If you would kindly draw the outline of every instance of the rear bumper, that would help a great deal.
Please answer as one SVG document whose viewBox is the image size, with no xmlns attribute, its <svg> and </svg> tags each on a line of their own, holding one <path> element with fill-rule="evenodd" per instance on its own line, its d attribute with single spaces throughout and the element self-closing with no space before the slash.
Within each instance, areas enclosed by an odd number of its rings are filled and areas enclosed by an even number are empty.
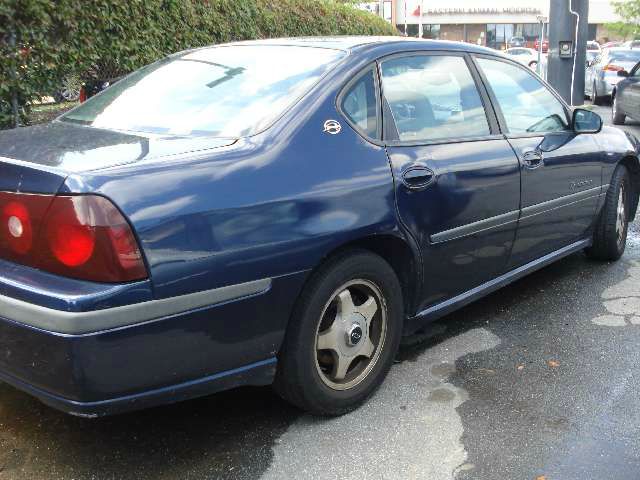
<svg viewBox="0 0 640 480">
<path fill-rule="evenodd" d="M 188 382 L 164 387 L 106 400 L 84 402 L 66 398 L 41 389 L 1 371 L 0 380 L 5 382 L 35 397 L 48 406 L 72 415 L 91 418 L 110 415 L 162 405 L 207 395 L 241 386 L 252 385 L 267 385 L 271 384 L 275 375 L 276 365 L 276 358 L 262 361 Z"/>
<path fill-rule="evenodd" d="M 177 297 L 170 308 L 162 314 L 154 302 L 136 303 L 147 308 L 133 307 L 132 324 L 122 324 L 126 319 L 121 305 L 99 310 L 71 312 L 30 305 L 26 301 L 3 295 L 7 289 L 0 290 L 0 379 L 38 398 L 45 403 L 66 412 L 86 416 L 99 416 L 174 402 L 242 385 L 266 385 L 272 382 L 276 364 L 275 356 L 280 347 L 293 302 L 306 274 L 302 272 L 272 279 L 255 285 L 241 295 L 232 298 L 209 296 L 209 306 L 191 303 L 194 297 Z M 107 322 L 107 328 L 94 330 L 82 321 L 93 322 L 97 319 Z M 176 312 L 176 304 L 187 309 Z M 48 317 L 42 313 L 55 313 Z"/>
</svg>

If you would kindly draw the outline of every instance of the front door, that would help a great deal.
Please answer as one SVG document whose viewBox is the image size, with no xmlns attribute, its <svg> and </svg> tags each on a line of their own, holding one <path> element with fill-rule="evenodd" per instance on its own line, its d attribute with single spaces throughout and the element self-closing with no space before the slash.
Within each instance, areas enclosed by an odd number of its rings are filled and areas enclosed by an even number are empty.
<svg viewBox="0 0 640 480">
<path fill-rule="evenodd" d="M 629 108 L 627 114 L 635 120 L 640 120 L 640 62 L 631 72 L 628 81 L 632 84 L 624 90 L 627 96 L 628 94 L 628 99 L 625 99 L 625 108 Z"/>
<path fill-rule="evenodd" d="M 509 268 L 515 268 L 584 238 L 593 222 L 601 185 L 602 165 L 598 146 L 592 134 L 576 135 L 572 130 L 569 110 L 542 81 L 525 68 L 510 62 L 488 57 L 478 57 L 476 61 L 492 96 L 501 126 L 520 161 L 522 189 L 521 210 L 516 241 L 510 259 Z"/>
<path fill-rule="evenodd" d="M 443 301 L 492 279 L 505 267 L 515 234 L 520 202 L 520 185 L 518 161 L 509 144 L 498 132 L 494 117 L 487 115 L 487 99 L 475 80 L 467 57 L 461 54 L 421 54 L 392 57 L 381 62 L 380 67 L 386 114 L 387 149 L 395 178 L 397 206 L 401 220 L 419 244 L 423 259 L 425 280 L 419 310 Z"/>
</svg>

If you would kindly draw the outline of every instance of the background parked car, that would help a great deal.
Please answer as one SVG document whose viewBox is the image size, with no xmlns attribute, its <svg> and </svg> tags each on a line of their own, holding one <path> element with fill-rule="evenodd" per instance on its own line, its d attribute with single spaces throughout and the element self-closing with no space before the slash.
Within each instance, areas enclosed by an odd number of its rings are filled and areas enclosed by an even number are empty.
<svg viewBox="0 0 640 480">
<path fill-rule="evenodd" d="M 617 125 L 624 124 L 626 116 L 640 122 L 640 62 L 629 71 L 623 70 L 616 73 L 621 79 L 614 88 L 612 95 L 612 111 L 613 123 Z"/>
<path fill-rule="evenodd" d="M 528 48 L 520 47 L 505 49 L 505 53 L 513 57 L 514 60 L 535 70 L 537 66 L 538 62 L 538 51 Z M 543 66 L 546 65 L 545 56 L 544 54 L 541 58 Z"/>
<path fill-rule="evenodd" d="M 92 97 L 97 94 L 104 90 L 120 79 L 118 77 L 113 79 L 91 79 L 84 82 L 83 83 L 79 93 L 79 99 L 81 103 Z"/>
<path fill-rule="evenodd" d="M 601 48 L 598 42 L 594 41 L 588 41 L 586 45 L 587 52 L 588 51 L 595 51 L 599 52 L 601 49 Z"/>
<path fill-rule="evenodd" d="M 542 49 L 543 53 L 547 53 L 549 48 L 549 43 L 547 39 L 544 39 L 542 45 Z M 534 43 L 534 48 L 537 52 L 540 48 L 540 40 L 538 39 L 536 39 Z"/>
<path fill-rule="evenodd" d="M 77 75 L 69 75 L 64 78 L 60 87 L 57 91 L 53 93 L 53 97 L 56 103 L 77 101 L 79 99 L 82 86 L 82 83 L 80 79 Z"/>
<path fill-rule="evenodd" d="M 602 51 L 591 64 L 587 69 L 585 80 L 585 93 L 590 97 L 594 104 L 599 105 L 603 104 L 606 99 L 610 99 L 614 86 L 623 78 L 618 76 L 618 72 L 623 70 L 630 71 L 640 60 L 640 49 L 616 48 L 610 48 Z"/>
<path fill-rule="evenodd" d="M 623 42 L 619 41 L 611 41 L 601 45 L 601 49 L 611 48 L 618 47 L 622 46 Z"/>
<path fill-rule="evenodd" d="M 515 47 L 524 47 L 526 44 L 524 37 L 518 36 L 514 36 L 509 40 L 508 45 L 510 48 Z"/>
<path fill-rule="evenodd" d="M 632 40 L 630 41 L 624 42 L 621 46 L 621 47 L 628 48 L 640 48 L 640 40 Z"/>
</svg>

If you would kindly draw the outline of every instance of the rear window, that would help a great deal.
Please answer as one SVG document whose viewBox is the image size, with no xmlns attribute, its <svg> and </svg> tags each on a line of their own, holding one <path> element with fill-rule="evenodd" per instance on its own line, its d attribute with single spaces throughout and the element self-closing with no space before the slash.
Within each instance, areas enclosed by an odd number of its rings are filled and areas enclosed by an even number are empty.
<svg viewBox="0 0 640 480">
<path fill-rule="evenodd" d="M 62 121 L 79 123 L 98 128 L 169 135 L 207 135 L 225 137 L 247 136 L 263 130 L 310 89 L 346 53 L 336 50 L 294 46 L 237 46 L 217 47 L 194 51 L 181 56 L 168 58 L 143 68 L 121 80 L 100 94 L 61 117 Z"/>
</svg>

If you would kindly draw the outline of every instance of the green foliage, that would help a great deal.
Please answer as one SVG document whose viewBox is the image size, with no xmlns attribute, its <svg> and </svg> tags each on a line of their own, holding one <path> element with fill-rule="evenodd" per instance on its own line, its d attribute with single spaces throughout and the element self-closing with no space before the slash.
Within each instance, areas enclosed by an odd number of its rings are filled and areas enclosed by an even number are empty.
<svg viewBox="0 0 640 480">
<path fill-rule="evenodd" d="M 611 2 L 615 12 L 623 19 L 623 21 L 607 24 L 607 29 L 620 35 L 626 39 L 636 39 L 640 38 L 640 0 L 623 0 L 621 1 L 615 1 Z"/>
<path fill-rule="evenodd" d="M 238 40 L 290 36 L 325 35 L 392 35 L 396 33 L 394 28 L 379 18 L 334 0 L 84 0 L 0 0 L 0 128 L 11 126 L 11 97 L 17 93 L 23 118 L 27 113 L 33 100 L 54 93 L 66 75 L 95 76 L 101 78 L 120 75 L 152 62 L 168 54 L 189 48 Z M 14 48 L 10 41 L 12 32 L 17 40 Z"/>
</svg>

